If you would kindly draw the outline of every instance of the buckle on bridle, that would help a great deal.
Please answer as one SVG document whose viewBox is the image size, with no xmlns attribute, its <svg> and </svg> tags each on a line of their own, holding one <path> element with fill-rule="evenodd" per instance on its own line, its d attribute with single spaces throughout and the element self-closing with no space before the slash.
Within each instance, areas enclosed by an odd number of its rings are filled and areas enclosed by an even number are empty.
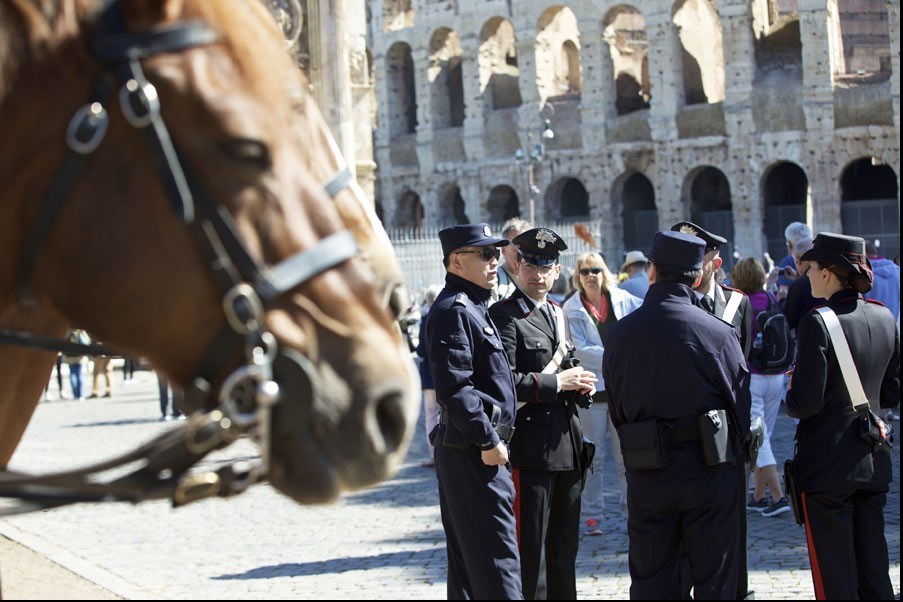
<svg viewBox="0 0 903 602">
<path fill-rule="evenodd" d="M 91 154 L 101 144 L 109 125 L 109 115 L 101 103 L 95 101 L 81 107 L 74 113 L 67 128 L 66 139 L 67 144 L 71 150 L 81 155 Z"/>
<path fill-rule="evenodd" d="M 121 109 L 126 120 L 135 128 L 142 128 L 148 126 L 160 112 L 160 102 L 156 89 L 150 82 L 144 81 L 140 83 L 135 79 L 130 79 L 120 88 L 119 97 Z"/>
</svg>

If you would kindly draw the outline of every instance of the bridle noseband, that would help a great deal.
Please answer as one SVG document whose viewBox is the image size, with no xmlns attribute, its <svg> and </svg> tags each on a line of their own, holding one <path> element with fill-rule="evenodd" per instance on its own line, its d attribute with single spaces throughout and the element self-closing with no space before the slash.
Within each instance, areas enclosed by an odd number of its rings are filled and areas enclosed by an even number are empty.
<svg viewBox="0 0 903 602">
<path fill-rule="evenodd" d="M 312 378 L 312 366 L 297 353 L 281 354 L 274 336 L 265 329 L 264 314 L 269 305 L 296 287 L 358 255 L 356 238 L 347 230 L 341 230 L 270 267 L 261 264 L 247 250 L 228 211 L 211 199 L 180 155 L 162 118 L 156 88 L 145 78 L 140 62 L 143 58 L 217 43 L 219 35 L 202 22 L 188 21 L 131 34 L 125 29 L 118 2 L 108 2 L 92 26 L 92 56 L 102 70 L 91 100 L 74 113 L 66 133 L 68 152 L 40 207 L 25 240 L 17 272 L 16 289 L 21 304 L 35 305 L 33 282 L 35 265 L 74 183 L 105 136 L 110 120 L 106 105 L 112 85 L 119 85 L 118 101 L 121 112 L 130 126 L 144 131 L 173 212 L 188 228 L 221 294 L 225 322 L 205 354 L 194 380 L 185 391 L 184 407 L 195 412 L 188 423 L 119 458 L 76 471 L 36 477 L 0 472 L 0 496 L 19 498 L 20 507 L 0 510 L 0 515 L 81 501 L 122 500 L 134 501 L 170 496 L 176 505 L 215 495 L 230 496 L 265 478 L 269 468 L 271 408 L 282 396 L 273 368 L 275 360 L 290 361 Z M 245 434 L 254 434 L 262 448 L 262 463 L 247 470 L 228 465 L 210 473 L 187 473 L 198 460 Z M 65 342 L 27 333 L 0 330 L 0 343 L 55 350 L 74 347 Z M 88 477 L 135 460 L 145 460 L 142 468 L 108 483 L 95 483 Z M 346 167 L 324 186 L 332 198 L 354 180 Z M 237 348 L 243 350 L 244 364 L 223 379 L 222 366 L 234 356 Z M 92 346 L 89 352 L 111 353 L 110 349 Z M 211 383 L 223 381 L 218 394 L 213 394 Z"/>
</svg>

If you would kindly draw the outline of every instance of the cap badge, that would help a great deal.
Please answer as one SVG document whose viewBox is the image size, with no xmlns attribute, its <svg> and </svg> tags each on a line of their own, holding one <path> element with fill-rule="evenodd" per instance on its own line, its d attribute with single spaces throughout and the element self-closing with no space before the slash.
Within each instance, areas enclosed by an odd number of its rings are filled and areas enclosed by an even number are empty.
<svg viewBox="0 0 903 602">
<path fill-rule="evenodd" d="M 486 237 L 491 237 L 492 235 L 490 227 L 487 225 L 485 225 L 483 229 L 483 232 Z"/>
<path fill-rule="evenodd" d="M 538 242 L 537 246 L 541 249 L 545 248 L 546 243 L 554 244 L 557 240 L 555 235 L 551 231 L 543 229 L 539 229 L 536 234 L 536 239 Z"/>
</svg>

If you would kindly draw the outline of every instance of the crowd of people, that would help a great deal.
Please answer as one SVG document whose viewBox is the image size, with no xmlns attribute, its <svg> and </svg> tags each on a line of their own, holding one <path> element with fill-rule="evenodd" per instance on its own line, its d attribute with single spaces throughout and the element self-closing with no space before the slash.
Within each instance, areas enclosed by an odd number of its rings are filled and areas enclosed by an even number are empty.
<svg viewBox="0 0 903 602">
<path fill-rule="evenodd" d="M 439 232 L 447 275 L 444 289 L 433 288 L 424 307 L 419 349 L 428 438 L 438 481 L 442 520 L 448 542 L 448 598 L 576 598 L 575 560 L 581 534 L 599 537 L 605 495 L 602 471 L 609 449 L 616 462 L 619 507 L 627 524 L 632 598 L 676 599 L 751 598 L 746 567 L 746 512 L 776 517 L 791 513 L 804 522 L 816 597 L 893 599 L 882 515 L 890 479 L 889 441 L 899 397 L 899 262 L 877 257 L 877 250 L 861 238 L 825 233 L 814 236 L 806 224 L 791 223 L 785 231 L 788 253 L 776 266 L 769 258 L 740 258 L 727 275 L 720 254 L 728 240 L 688 221 L 656 234 L 650 254 L 630 250 L 614 275 L 601 252 L 580 254 L 572 268 L 559 262 L 567 243 L 554 231 L 513 218 L 496 237 L 487 224 L 464 224 Z M 783 404 L 798 427 L 793 489 L 786 488 L 769 441 Z M 861 380 L 862 402 L 857 405 L 851 380 Z M 847 342 L 852 360 L 844 363 L 839 347 Z M 840 326 L 829 334 L 827 309 Z"/>
<path fill-rule="evenodd" d="M 56 394 L 51 391 L 52 376 L 45 389 L 44 400 L 49 401 L 56 399 L 82 401 L 86 399 L 113 398 L 116 389 L 115 385 L 113 355 L 89 354 L 87 346 L 101 343 L 83 329 L 72 328 L 66 333 L 65 342 L 74 346 L 58 354 L 55 368 Z M 180 410 L 181 392 L 177 387 L 173 387 L 164 376 L 157 374 L 161 420 L 167 421 L 180 419 L 184 417 Z M 127 387 L 136 383 L 135 374 L 138 361 L 128 356 L 121 358 L 122 385 Z M 92 385 L 88 394 L 86 384 L 86 370 L 90 370 Z M 69 390 L 64 385 L 63 368 L 65 364 L 68 378 Z"/>
</svg>

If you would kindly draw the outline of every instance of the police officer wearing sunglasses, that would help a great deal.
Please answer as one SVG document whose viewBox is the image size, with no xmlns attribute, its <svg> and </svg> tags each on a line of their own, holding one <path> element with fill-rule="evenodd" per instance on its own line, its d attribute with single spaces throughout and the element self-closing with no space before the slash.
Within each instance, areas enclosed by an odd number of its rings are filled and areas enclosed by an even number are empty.
<svg viewBox="0 0 903 602">
<path fill-rule="evenodd" d="M 515 491 L 510 468 L 507 444 L 513 432 L 516 399 L 512 372 L 498 332 L 487 311 L 487 303 L 496 280 L 501 247 L 509 244 L 508 239 L 495 237 L 487 224 L 466 224 L 445 229 L 439 232 L 447 274 L 445 286 L 430 309 L 425 326 L 426 348 L 438 402 L 441 408 L 440 423 L 431 433 L 430 439 L 435 448 L 435 462 L 439 487 L 441 517 L 447 540 L 448 568 L 447 599 L 522 599 L 520 563 L 518 552 L 514 508 Z"/>
<path fill-rule="evenodd" d="M 517 493 L 516 510 L 519 530 L 523 592 L 526 599 L 576 599 L 575 563 L 579 537 L 580 502 L 583 476 L 581 463 L 583 435 L 578 416 L 576 392 L 593 395 L 596 376 L 580 366 L 564 369 L 568 337 L 561 308 L 546 299 L 561 270 L 559 254 L 568 247 L 555 232 L 545 228 L 536 228 L 520 234 L 512 242 L 519 245 L 518 290 L 508 299 L 491 306 L 490 314 L 497 325 L 513 370 L 518 402 L 516 429 L 511 445 L 511 461 Z"/>
</svg>

